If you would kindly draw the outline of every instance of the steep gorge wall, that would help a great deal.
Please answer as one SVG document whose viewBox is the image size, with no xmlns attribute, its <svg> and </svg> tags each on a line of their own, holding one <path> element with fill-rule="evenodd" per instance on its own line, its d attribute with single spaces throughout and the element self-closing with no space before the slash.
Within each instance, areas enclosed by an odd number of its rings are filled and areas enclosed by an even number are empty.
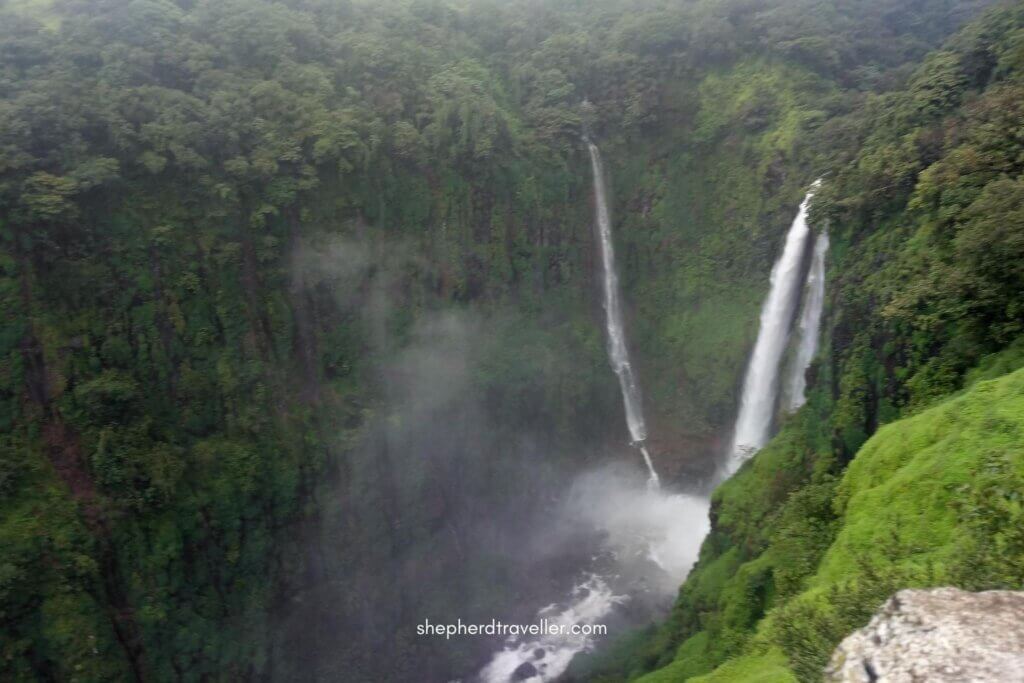
<svg viewBox="0 0 1024 683">
<path fill-rule="evenodd" d="M 499 123 L 474 129 L 469 148 L 439 163 L 416 130 L 388 124 L 318 88 L 335 75 L 330 49 L 318 61 L 301 52 L 325 44 L 305 17 L 274 4 L 245 6 L 243 24 L 232 24 L 230 11 L 204 6 L 201 22 L 172 8 L 122 7 L 114 3 L 57 36 L 27 24 L 5 23 L 5 43 L 16 78 L 10 81 L 4 164 L 4 448 L 0 476 L 4 492 L 3 671 L 13 679 L 85 677 L 92 680 L 291 676 L 280 627 L 294 595 L 329 578 L 342 585 L 402 558 L 375 556 L 375 549 L 408 545 L 407 530 L 393 531 L 400 518 L 419 537 L 412 553 L 425 558 L 432 536 L 449 536 L 444 471 L 416 477 L 372 445 L 376 423 L 388 417 L 386 372 L 435 309 L 472 305 L 478 339 L 489 344 L 472 373 L 481 402 L 530 424 L 537 439 L 580 439 L 619 414 L 583 282 L 590 231 L 585 179 L 551 159 L 526 158 L 490 165 L 485 137 L 509 135 Z M 153 71 L 121 72 L 130 40 L 151 38 Z M 443 71 L 441 87 L 472 89 L 479 75 Z M 459 136 L 465 121 L 442 112 L 437 136 Z M 213 63 L 190 63 L 215 37 L 222 49 Z M 400 497 L 422 500 L 440 510 L 404 509 Z M 464 451 L 479 459 L 504 433 Z M 547 291 L 564 291 L 532 319 Z M 344 622 L 359 622 L 359 612 L 339 604 Z M 467 114 L 486 120 L 488 99 Z M 246 30 L 264 31 L 257 45 L 247 42 Z M 460 378 L 437 376 L 427 391 Z M 478 470 L 466 487 L 492 480 Z M 387 137 L 386 149 L 374 153 L 375 136 Z M 541 376 L 532 365 L 540 359 L 550 370 Z"/>
<path fill-rule="evenodd" d="M 605 674 L 588 674 L 598 680 L 738 680 L 757 674 L 768 680 L 817 681 L 834 647 L 847 633 L 863 625 L 883 600 L 899 587 L 953 584 L 973 590 L 1021 587 L 1020 546 L 1013 493 L 1019 473 L 1019 371 L 993 383 L 975 384 L 1020 368 L 1022 361 L 1017 303 L 1022 293 L 1019 194 L 1021 141 L 1016 131 L 1024 65 L 1019 48 L 1024 16 L 1018 6 L 986 14 L 925 60 L 902 91 L 867 100 L 863 109 L 828 122 L 821 133 L 856 144 L 837 151 L 835 176 L 827 176 L 813 218 L 829 222 L 834 248 L 830 257 L 826 344 L 812 374 L 810 401 L 754 460 L 715 493 L 712 508 L 713 527 L 669 621 L 618 652 Z M 990 549 L 982 553 L 964 550 L 960 542 Z"/>
</svg>

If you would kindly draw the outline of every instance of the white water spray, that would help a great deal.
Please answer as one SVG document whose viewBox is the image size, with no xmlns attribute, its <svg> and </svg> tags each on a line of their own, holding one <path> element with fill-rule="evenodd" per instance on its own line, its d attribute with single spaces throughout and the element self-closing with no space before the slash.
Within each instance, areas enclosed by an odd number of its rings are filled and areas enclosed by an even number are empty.
<svg viewBox="0 0 1024 683">
<path fill-rule="evenodd" d="M 610 213 L 607 202 L 603 165 L 598 147 L 588 140 L 587 144 L 592 166 L 596 208 L 596 223 L 602 259 L 604 306 L 605 310 L 609 360 L 619 380 L 624 403 L 626 419 L 632 442 L 640 450 L 649 473 L 649 486 L 658 487 L 659 479 L 649 453 L 644 445 L 647 435 L 639 388 L 630 360 L 625 338 L 620 294 L 612 239 Z"/>
<path fill-rule="evenodd" d="M 788 343 L 794 311 L 800 292 L 801 266 L 810 234 L 807 218 L 810 202 L 820 181 L 816 181 L 806 196 L 787 235 L 783 251 L 771 270 L 770 291 L 761 311 L 759 332 L 748 366 L 743 388 L 740 408 L 725 474 L 730 476 L 754 453 L 765 445 L 769 439 L 779 390 L 778 379 L 781 361 Z"/>
<path fill-rule="evenodd" d="M 578 478 L 567 492 L 566 500 L 552 521 L 552 529 L 581 527 L 602 534 L 602 550 L 582 574 L 564 601 L 544 607 L 536 613 L 533 623 L 540 625 L 614 625 L 619 607 L 644 594 L 668 603 L 697 559 L 701 542 L 709 531 L 708 499 L 644 487 L 629 473 L 614 467 L 588 473 Z M 559 679 L 577 654 L 592 650 L 597 642 L 592 635 L 551 632 L 530 637 L 510 636 L 479 674 L 478 683 L 545 683 Z"/>
<path fill-rule="evenodd" d="M 575 655 L 591 648 L 593 639 L 588 635 L 551 632 L 533 639 L 509 638 L 505 648 L 496 654 L 480 674 L 480 683 L 507 683 L 511 681 L 527 681 L 544 682 L 554 680 L 565 672 Z M 601 577 L 591 574 L 573 588 L 568 605 L 549 605 L 537 612 L 537 622 L 546 626 L 552 625 L 556 627 L 592 626 L 601 622 L 615 606 L 626 601 L 624 596 L 616 595 Z"/>
<path fill-rule="evenodd" d="M 793 413 L 806 402 L 806 372 L 817 352 L 825 294 L 825 259 L 829 246 L 829 237 L 826 231 L 822 231 L 816 238 L 812 260 L 807 277 L 802 308 L 797 328 L 797 332 L 799 341 L 786 384 L 787 410 Z"/>
</svg>

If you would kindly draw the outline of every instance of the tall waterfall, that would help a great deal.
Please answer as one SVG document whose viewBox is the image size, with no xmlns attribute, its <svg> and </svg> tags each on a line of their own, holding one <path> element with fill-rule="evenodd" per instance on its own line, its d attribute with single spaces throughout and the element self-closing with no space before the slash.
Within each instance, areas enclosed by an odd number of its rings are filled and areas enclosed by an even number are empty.
<svg viewBox="0 0 1024 683">
<path fill-rule="evenodd" d="M 801 312 L 797 328 L 798 344 L 786 383 L 785 392 L 788 412 L 794 412 L 806 402 L 806 373 L 817 351 L 820 332 L 820 324 L 823 310 L 825 290 L 825 259 L 829 246 L 829 237 L 826 231 L 822 231 L 816 238 L 812 261 L 808 272 Z"/>
<path fill-rule="evenodd" d="M 779 389 L 778 378 L 782 359 L 788 343 L 794 312 L 800 293 L 801 267 L 810 233 L 807 218 L 810 202 L 820 181 L 816 181 L 802 203 L 797 216 L 788 232 L 783 251 L 771 270 L 770 291 L 761 311 L 759 332 L 748 366 L 743 388 L 740 409 L 735 428 L 732 446 L 726 466 L 726 474 L 731 475 L 748 458 L 769 440 Z"/>
<path fill-rule="evenodd" d="M 604 308 L 606 313 L 606 326 L 608 338 L 608 354 L 611 365 L 618 378 L 623 398 L 626 419 L 632 442 L 640 450 L 649 473 L 649 483 L 653 486 L 659 485 L 659 479 L 644 443 L 647 435 L 639 388 L 629 357 L 622 318 L 622 308 L 612 238 L 610 214 L 607 201 L 603 166 L 599 150 L 596 145 L 588 140 L 587 144 L 591 160 L 596 204 L 596 223 L 602 259 Z"/>
</svg>

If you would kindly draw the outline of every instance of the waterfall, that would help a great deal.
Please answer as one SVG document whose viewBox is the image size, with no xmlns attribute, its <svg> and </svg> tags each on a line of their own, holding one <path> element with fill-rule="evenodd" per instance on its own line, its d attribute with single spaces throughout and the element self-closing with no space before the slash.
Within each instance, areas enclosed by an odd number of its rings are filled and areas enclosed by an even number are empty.
<svg viewBox="0 0 1024 683">
<path fill-rule="evenodd" d="M 759 332 L 748 366 L 743 387 L 740 409 L 735 427 L 732 445 L 726 467 L 726 474 L 731 475 L 748 458 L 769 440 L 779 390 L 778 379 L 781 361 L 787 346 L 795 307 L 800 294 L 801 267 L 810 233 L 807 218 L 810 202 L 820 181 L 816 181 L 800 206 L 798 214 L 787 235 L 783 250 L 771 271 L 769 294 L 761 311 Z"/>
<path fill-rule="evenodd" d="M 819 331 L 824 302 L 825 288 L 825 259 L 829 246 L 829 238 L 826 231 L 822 231 L 817 237 L 804 291 L 804 298 L 797 329 L 799 341 L 786 384 L 787 410 L 793 413 L 806 402 L 806 373 L 818 349 Z"/>
<path fill-rule="evenodd" d="M 626 419 L 632 443 L 640 450 L 649 474 L 649 484 L 654 487 L 660 484 L 649 453 L 644 445 L 647 435 L 646 426 L 642 410 L 640 392 L 628 353 L 622 317 L 622 308 L 612 238 L 610 214 L 607 201 L 603 166 L 599 150 L 595 144 L 587 140 L 592 167 L 596 209 L 596 224 L 602 259 L 604 308 L 606 313 L 606 327 L 608 339 L 608 354 L 611 365 L 618 378 L 623 398 Z"/>
</svg>

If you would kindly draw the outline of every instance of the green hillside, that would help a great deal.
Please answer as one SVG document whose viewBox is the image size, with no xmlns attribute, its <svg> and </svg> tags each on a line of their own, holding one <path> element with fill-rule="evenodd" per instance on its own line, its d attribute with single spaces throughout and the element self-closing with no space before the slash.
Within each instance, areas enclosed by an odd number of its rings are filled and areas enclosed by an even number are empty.
<svg viewBox="0 0 1024 683">
<path fill-rule="evenodd" d="M 1024 423 L 1024 369 L 996 380 L 981 381 L 965 393 L 909 418 L 886 425 L 861 448 L 840 479 L 803 487 L 774 512 L 761 518 L 763 549 L 756 559 L 737 564 L 735 553 L 703 558 L 704 566 L 683 590 L 687 606 L 706 605 L 700 631 L 686 637 L 669 664 L 639 681 L 777 681 L 816 680 L 838 641 L 864 624 L 879 604 L 900 588 L 955 584 L 976 591 L 1024 583 L 1024 536 L 1021 532 L 1021 492 L 1024 488 L 1024 448 L 1020 447 Z M 751 492 L 761 493 L 764 481 L 792 464 L 784 435 L 716 494 L 719 528 L 736 538 L 740 533 L 738 519 L 750 520 Z M 760 598 L 760 614 L 750 615 L 751 596 Z"/>
</svg>

